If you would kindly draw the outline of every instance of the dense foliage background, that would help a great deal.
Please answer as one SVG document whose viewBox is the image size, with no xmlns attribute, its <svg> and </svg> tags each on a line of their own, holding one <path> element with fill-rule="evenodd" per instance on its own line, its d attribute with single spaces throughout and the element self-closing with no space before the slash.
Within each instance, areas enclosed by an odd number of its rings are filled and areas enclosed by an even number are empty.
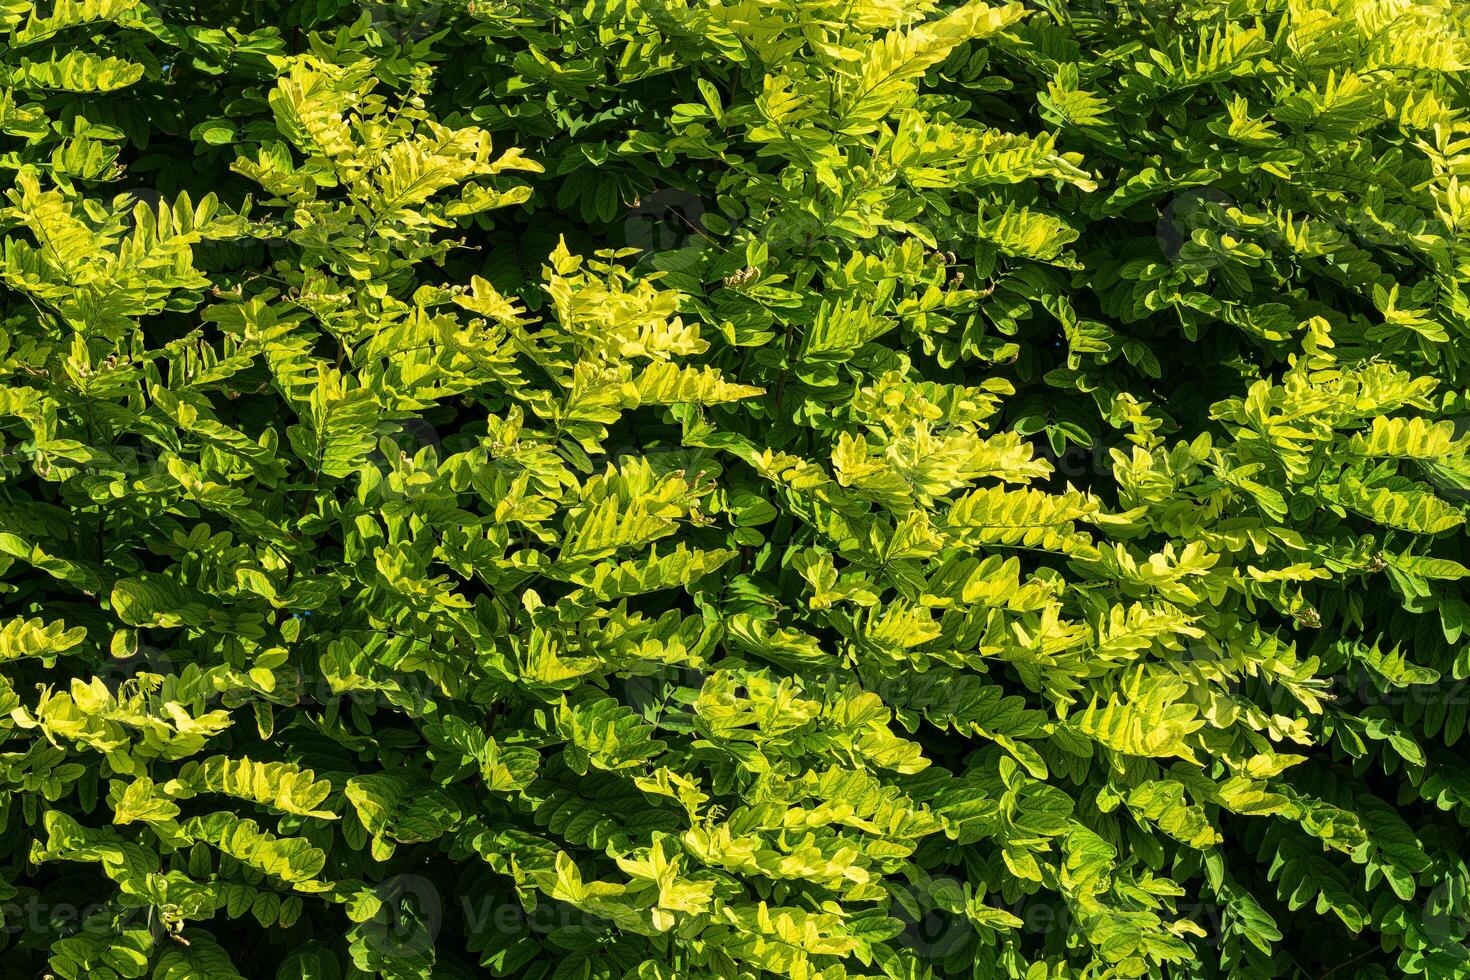
<svg viewBox="0 0 1470 980">
<path fill-rule="evenodd" d="M 65 978 L 951 978 L 1470 976 L 1467 566 L 1470 339 L 1470 6 L 1448 0 L 1206 0 L 988 5 L 906 0 L 514 0 L 356 5 L 335 0 L 2 0 L 0 395 L 0 976 Z"/>
</svg>

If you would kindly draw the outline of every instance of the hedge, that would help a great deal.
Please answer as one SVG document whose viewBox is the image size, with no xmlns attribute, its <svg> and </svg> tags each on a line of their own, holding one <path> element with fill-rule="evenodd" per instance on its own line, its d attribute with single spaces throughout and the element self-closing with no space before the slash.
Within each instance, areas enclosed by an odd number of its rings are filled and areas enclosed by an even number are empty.
<svg viewBox="0 0 1470 980">
<path fill-rule="evenodd" d="M 632 979 L 1470 977 L 1470 616 L 1465 519 L 1470 510 L 1470 6 L 1454 0 L 1046 0 L 997 6 L 952 0 L 258 0 L 5 0 L 0 6 L 0 307 L 0 977 L 177 980 L 515 977 Z"/>
</svg>

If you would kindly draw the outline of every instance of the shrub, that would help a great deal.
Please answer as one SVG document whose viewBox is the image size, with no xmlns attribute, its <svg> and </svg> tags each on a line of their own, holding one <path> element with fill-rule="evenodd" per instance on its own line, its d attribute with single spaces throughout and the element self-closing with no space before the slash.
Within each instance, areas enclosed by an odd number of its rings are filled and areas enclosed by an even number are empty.
<svg viewBox="0 0 1470 980">
<path fill-rule="evenodd" d="M 748 978 L 1470 976 L 1465 549 L 1470 223 L 1470 14 L 1448 0 L 1185 0 L 1122 4 L 657 0 L 382 2 L 15 0 L 4 5 L 3 393 L 0 397 L 0 800 L 5 976 L 65 978 Z"/>
</svg>

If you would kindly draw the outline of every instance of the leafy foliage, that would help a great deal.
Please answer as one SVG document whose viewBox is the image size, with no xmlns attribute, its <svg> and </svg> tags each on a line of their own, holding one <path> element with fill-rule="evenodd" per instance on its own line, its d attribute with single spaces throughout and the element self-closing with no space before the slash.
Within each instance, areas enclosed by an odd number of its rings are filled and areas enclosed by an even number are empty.
<svg viewBox="0 0 1470 980">
<path fill-rule="evenodd" d="M 2 4 L 0 325 L 0 890 L 6 975 L 65 978 L 937 978 L 1470 976 L 1467 518 L 1470 373 L 1470 15 L 1444 0 L 1192 0 L 1158 4 L 642 0 L 182 3 L 175 0 L 10 0 Z"/>
</svg>

